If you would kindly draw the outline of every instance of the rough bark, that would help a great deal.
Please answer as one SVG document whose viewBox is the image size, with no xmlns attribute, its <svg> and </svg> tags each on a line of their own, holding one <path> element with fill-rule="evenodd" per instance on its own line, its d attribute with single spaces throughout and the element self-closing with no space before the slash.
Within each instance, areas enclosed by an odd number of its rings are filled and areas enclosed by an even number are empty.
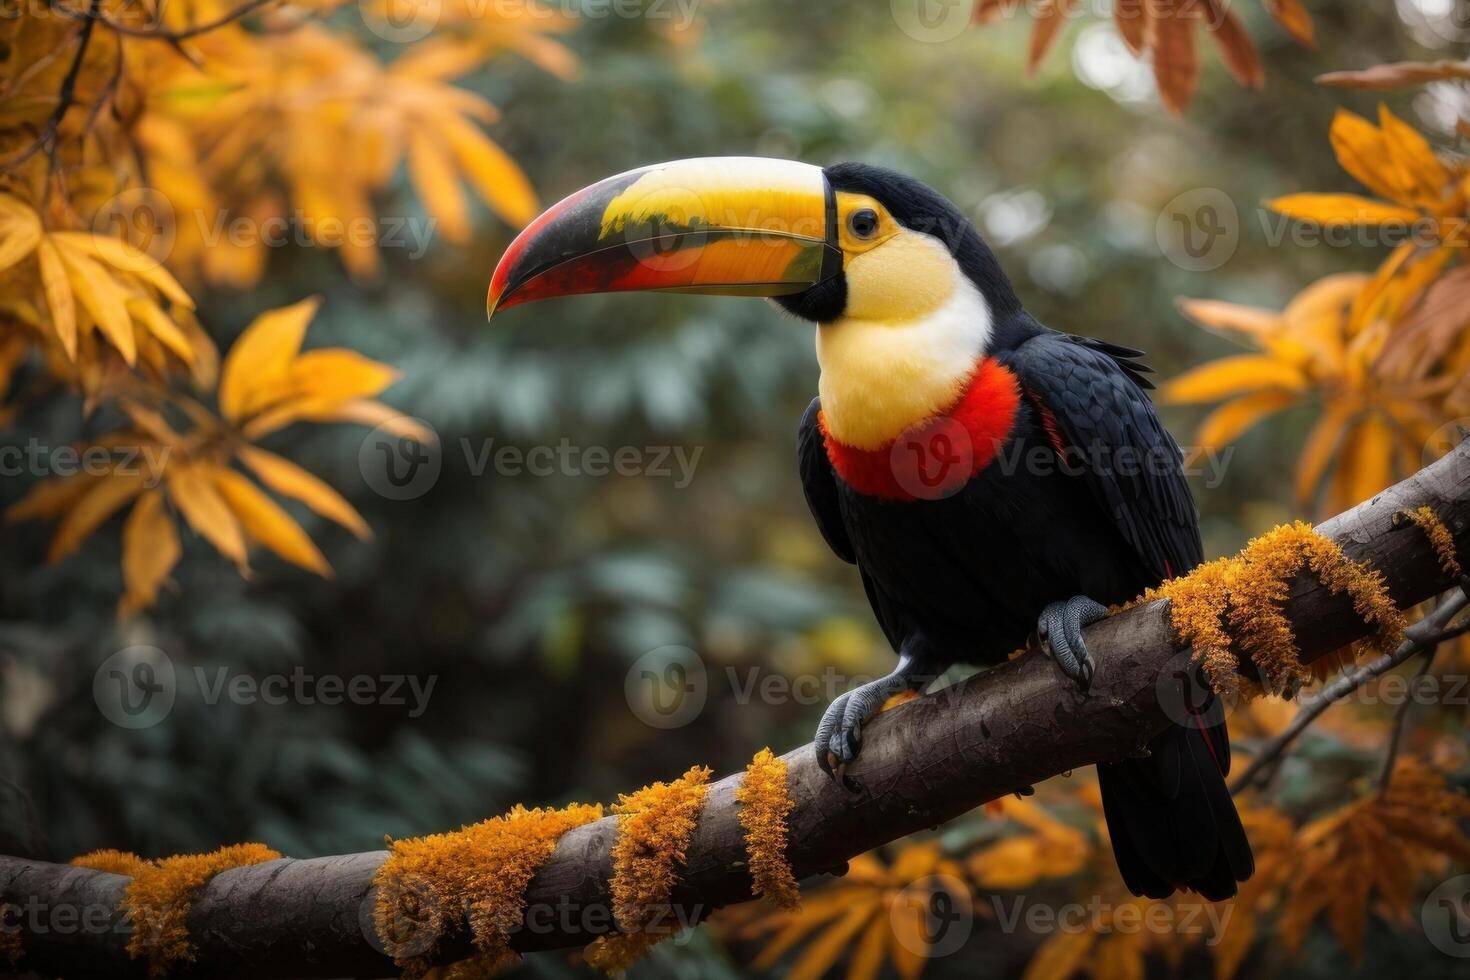
<svg viewBox="0 0 1470 980">
<path fill-rule="evenodd" d="M 1163 603 L 1152 603 L 1113 617 L 1086 631 L 1098 667 L 1092 690 L 1085 696 L 1035 652 L 881 715 L 867 727 L 862 758 L 848 770 L 857 791 L 841 790 L 817 768 L 810 744 L 786 754 L 793 797 L 789 857 L 798 877 L 842 869 L 848 858 L 910 833 L 938 825 L 980 804 L 1081 766 L 1128 756 L 1171 721 L 1160 700 L 1161 680 L 1180 665 Z M 309 859 L 287 859 L 221 873 L 198 894 L 188 920 L 198 959 L 170 976 L 326 977 L 395 975 L 393 965 L 375 946 L 368 915 L 371 881 L 385 851 Z M 128 929 L 116 910 L 128 878 L 18 858 L 0 857 L 0 898 L 21 914 L 24 967 L 49 975 L 144 977 L 145 966 L 125 953 Z M 1393 514 L 1428 504 L 1446 522 L 1462 555 L 1470 554 L 1470 441 L 1448 456 L 1391 489 L 1318 527 L 1351 556 L 1382 571 L 1396 604 L 1405 609 L 1452 587 L 1423 533 L 1395 527 Z M 612 928 L 608 884 L 616 820 L 611 817 L 568 833 L 528 888 L 528 920 L 514 939 L 517 950 L 532 951 L 581 945 Z M 712 785 L 676 898 L 686 916 L 699 917 L 751 894 L 734 794 L 738 773 Z M 1295 583 L 1286 609 L 1307 662 L 1368 633 L 1348 601 L 1304 575 Z M 446 955 L 464 955 L 465 947 L 448 944 Z"/>
</svg>

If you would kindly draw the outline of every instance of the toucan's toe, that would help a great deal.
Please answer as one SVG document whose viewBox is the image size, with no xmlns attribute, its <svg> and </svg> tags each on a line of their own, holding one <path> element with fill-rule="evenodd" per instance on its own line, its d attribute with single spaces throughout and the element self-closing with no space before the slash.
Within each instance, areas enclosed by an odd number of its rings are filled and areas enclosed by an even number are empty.
<svg viewBox="0 0 1470 980">
<path fill-rule="evenodd" d="M 1051 657 L 1064 674 L 1071 679 L 1084 691 L 1089 690 L 1095 673 L 1095 663 L 1081 635 L 1084 628 L 1107 616 L 1106 607 L 1085 596 L 1074 596 L 1070 600 L 1054 602 L 1045 607 L 1038 620 L 1037 633 L 1042 647 Z"/>
</svg>

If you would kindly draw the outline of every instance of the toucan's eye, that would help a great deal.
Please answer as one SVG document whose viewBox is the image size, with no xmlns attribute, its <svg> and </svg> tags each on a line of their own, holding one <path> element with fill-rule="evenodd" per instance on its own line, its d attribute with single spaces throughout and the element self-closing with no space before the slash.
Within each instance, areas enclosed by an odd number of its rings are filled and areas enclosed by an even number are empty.
<svg viewBox="0 0 1470 980">
<path fill-rule="evenodd" d="M 870 239 L 877 234 L 879 227 L 879 221 L 877 213 L 871 208 L 863 208 L 850 213 L 848 220 L 848 228 L 856 238 L 865 240 Z"/>
</svg>

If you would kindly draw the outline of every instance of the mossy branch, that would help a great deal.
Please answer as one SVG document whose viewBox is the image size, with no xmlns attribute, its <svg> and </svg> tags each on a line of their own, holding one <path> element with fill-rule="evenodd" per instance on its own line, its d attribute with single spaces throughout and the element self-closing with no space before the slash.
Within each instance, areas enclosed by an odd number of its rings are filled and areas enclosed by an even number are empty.
<svg viewBox="0 0 1470 980">
<path fill-rule="evenodd" d="M 854 789 L 843 791 L 819 771 L 810 745 L 788 753 L 788 858 L 798 878 L 841 870 L 849 858 L 907 834 L 938 825 L 982 803 L 1075 768 L 1136 753 L 1151 736 L 1172 722 L 1162 699 L 1185 655 L 1176 649 L 1166 601 L 1136 606 L 1089 629 L 1086 638 L 1099 663 L 1092 690 L 1086 697 L 1035 652 L 882 714 L 865 731 L 863 755 L 848 771 Z M 223 871 L 198 890 L 186 917 L 194 960 L 173 966 L 169 976 L 272 977 L 388 976 L 397 971 L 374 937 L 372 884 L 385 851 L 302 860 L 285 859 Z M 46 975 L 145 976 L 147 960 L 128 957 L 129 930 L 118 911 L 130 880 L 124 875 L 0 856 L 0 899 L 7 903 L 7 922 L 21 922 L 24 967 Z M 1470 555 L 1470 446 L 1469 441 L 1432 466 L 1317 528 L 1351 559 L 1379 572 L 1395 607 L 1405 610 L 1456 585 L 1445 569 L 1446 541 L 1413 531 L 1398 515 L 1428 507 L 1448 532 L 1459 556 Z M 610 888 L 619 817 L 611 815 L 569 830 L 527 886 L 525 920 L 509 937 L 513 949 L 523 952 L 585 945 L 613 929 L 615 900 Z M 672 922 L 685 923 L 752 894 L 738 792 L 743 773 L 711 783 L 672 896 Z M 1282 610 L 1304 665 L 1373 633 L 1348 591 L 1334 590 L 1303 565 L 1285 590 Z M 471 952 L 467 942 L 439 944 L 438 957 L 458 960 Z M 1244 655 L 1239 669 L 1260 674 Z"/>
</svg>

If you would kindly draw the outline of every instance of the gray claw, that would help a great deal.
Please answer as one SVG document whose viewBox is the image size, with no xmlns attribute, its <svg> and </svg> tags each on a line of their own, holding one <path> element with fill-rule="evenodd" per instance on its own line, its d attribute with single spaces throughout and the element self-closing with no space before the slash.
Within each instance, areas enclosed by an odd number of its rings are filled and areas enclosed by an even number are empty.
<svg viewBox="0 0 1470 980">
<path fill-rule="evenodd" d="M 921 687 L 930 677 L 921 676 L 914 657 L 901 655 L 899 665 L 893 673 L 842 694 L 825 711 L 813 742 L 819 767 L 841 784 L 844 769 L 857 758 L 861 750 L 863 724 L 877 712 L 889 697 L 905 689 Z"/>
<path fill-rule="evenodd" d="M 1090 654 L 1082 637 L 1082 629 L 1106 617 L 1107 609 L 1087 596 L 1075 596 L 1069 600 L 1050 603 L 1042 612 L 1038 620 L 1037 634 L 1043 648 L 1050 655 L 1061 671 L 1084 691 L 1089 690 L 1095 673 L 1095 662 Z"/>
</svg>

